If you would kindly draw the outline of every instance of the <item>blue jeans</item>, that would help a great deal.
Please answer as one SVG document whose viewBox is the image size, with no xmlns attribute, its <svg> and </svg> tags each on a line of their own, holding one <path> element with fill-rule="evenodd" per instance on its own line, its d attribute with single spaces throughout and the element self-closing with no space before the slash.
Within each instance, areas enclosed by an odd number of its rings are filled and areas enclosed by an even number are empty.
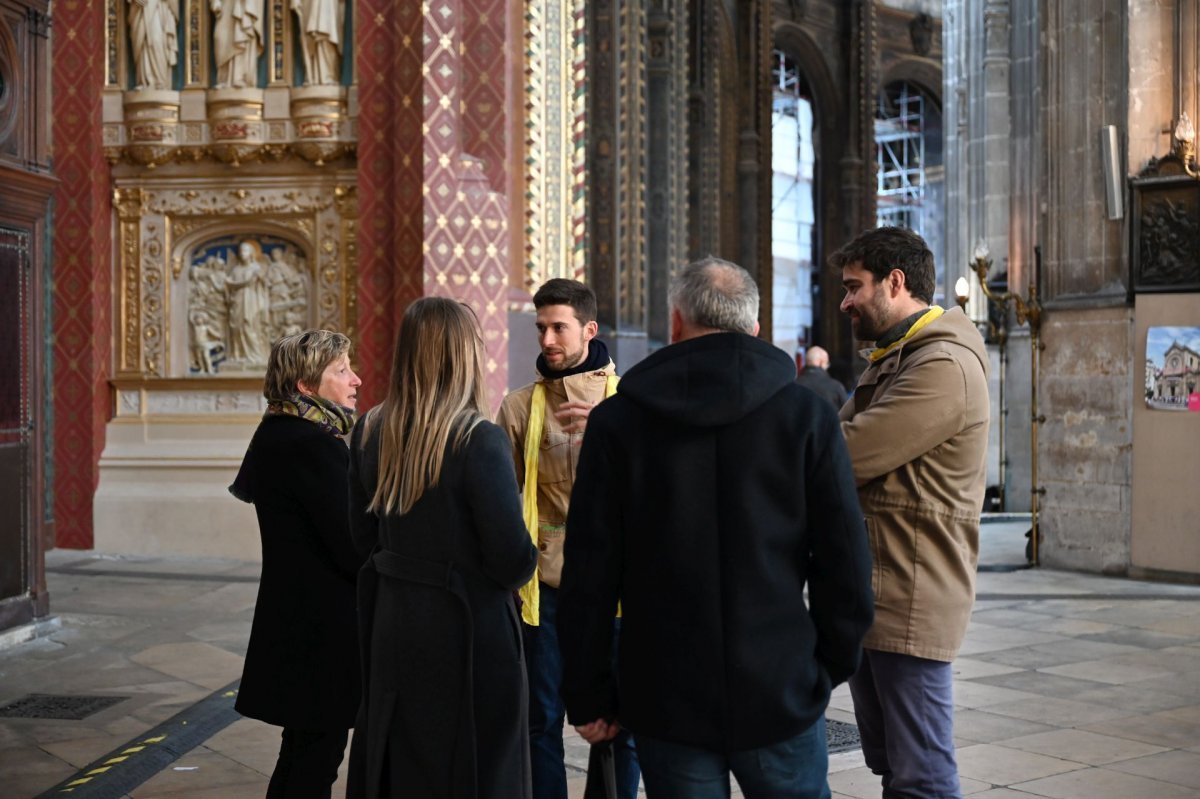
<svg viewBox="0 0 1200 799">
<path fill-rule="evenodd" d="M 861 666 L 849 681 L 865 761 L 873 773 L 882 776 L 883 799 L 961 799 L 953 736 L 952 672 L 951 663 L 874 650 L 864 650 Z"/>
<path fill-rule="evenodd" d="M 828 758 L 824 716 L 798 736 L 768 746 L 726 755 L 707 750 L 639 736 L 638 747 L 647 797 L 651 799 L 727 799 L 731 794 L 729 775 L 733 773 L 746 799 L 828 799 L 831 795 L 827 780 Z"/>
<path fill-rule="evenodd" d="M 567 799 L 566 770 L 564 760 L 563 727 L 566 713 L 561 694 L 563 667 L 556 626 L 558 590 L 541 583 L 540 588 L 540 627 L 523 626 L 530 701 L 529 716 L 533 799 Z M 621 799 L 634 799 L 637 795 L 640 776 L 637 753 L 629 732 L 623 729 L 613 742 L 616 775 Z M 618 621 L 613 647 L 614 661 L 616 657 Z"/>
</svg>

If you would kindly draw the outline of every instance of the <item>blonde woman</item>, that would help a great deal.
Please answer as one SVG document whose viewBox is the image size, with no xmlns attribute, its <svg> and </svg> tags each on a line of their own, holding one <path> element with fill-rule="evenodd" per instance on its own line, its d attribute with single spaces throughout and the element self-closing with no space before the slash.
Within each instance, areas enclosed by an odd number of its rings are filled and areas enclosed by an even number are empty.
<svg viewBox="0 0 1200 799">
<path fill-rule="evenodd" d="M 520 628 L 512 593 L 532 576 L 538 554 L 524 526 L 508 438 L 486 418 L 482 340 L 476 318 L 464 304 L 432 296 L 412 303 L 401 322 L 387 397 L 355 427 L 351 444 L 351 527 L 357 546 L 374 550 L 360 577 L 360 619 L 364 649 L 364 703 L 356 728 L 349 796 L 528 798 L 530 789 L 526 685 Z"/>
<path fill-rule="evenodd" d="M 350 536 L 347 481 L 348 455 L 345 437 L 351 429 L 360 381 L 349 363 L 350 340 L 342 334 L 320 329 L 281 338 L 271 348 L 264 389 L 268 409 L 253 437 L 230 493 L 255 506 L 262 543 L 262 574 L 240 689 L 235 707 L 241 714 L 283 727 L 281 751 L 266 794 L 268 799 L 329 798 L 360 700 L 360 676 L 356 630 L 356 578 L 364 558 L 354 551 Z"/>
</svg>

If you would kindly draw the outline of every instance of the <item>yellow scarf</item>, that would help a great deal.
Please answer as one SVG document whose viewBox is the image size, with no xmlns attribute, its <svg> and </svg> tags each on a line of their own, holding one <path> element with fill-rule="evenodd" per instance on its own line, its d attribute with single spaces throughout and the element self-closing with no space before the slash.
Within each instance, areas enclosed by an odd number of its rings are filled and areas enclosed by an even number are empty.
<svg viewBox="0 0 1200 799">
<path fill-rule="evenodd" d="M 878 348 L 872 351 L 868 357 L 871 363 L 876 363 L 890 352 L 904 343 L 924 327 L 943 315 L 944 309 L 938 306 L 933 306 L 917 320 L 903 337 L 883 348 Z"/>
<path fill-rule="evenodd" d="M 538 460 L 545 419 L 546 394 L 544 383 L 539 382 L 534 385 L 527 431 L 524 444 L 524 455 L 525 471 L 523 493 L 523 514 L 525 523 L 534 544 L 538 545 L 538 522 L 537 495 Z M 539 626 L 540 608 L 539 573 L 535 568 L 533 579 L 518 591 L 522 604 L 522 620 L 530 626 Z M 617 375 L 611 374 L 606 377 L 605 399 L 615 394 L 619 379 Z"/>
</svg>

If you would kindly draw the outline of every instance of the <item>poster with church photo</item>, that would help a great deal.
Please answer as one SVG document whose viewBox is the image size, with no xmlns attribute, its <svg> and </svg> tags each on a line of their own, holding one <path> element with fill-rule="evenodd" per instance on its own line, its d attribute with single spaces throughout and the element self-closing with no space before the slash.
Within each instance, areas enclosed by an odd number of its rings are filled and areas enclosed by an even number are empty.
<svg viewBox="0 0 1200 799">
<path fill-rule="evenodd" d="M 1146 404 L 1150 409 L 1200 412 L 1200 327 L 1164 327 L 1150 327 L 1147 336 L 1145 363 L 1145 392 Z"/>
</svg>

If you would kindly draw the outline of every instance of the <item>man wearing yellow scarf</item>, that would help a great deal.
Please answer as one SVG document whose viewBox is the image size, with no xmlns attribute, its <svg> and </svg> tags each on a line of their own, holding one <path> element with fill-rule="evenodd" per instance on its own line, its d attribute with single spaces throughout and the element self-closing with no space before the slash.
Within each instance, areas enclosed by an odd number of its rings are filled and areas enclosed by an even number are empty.
<svg viewBox="0 0 1200 799">
<path fill-rule="evenodd" d="M 592 408 L 617 390 L 616 371 L 604 343 L 597 339 L 597 301 L 591 289 L 578 281 L 557 278 L 547 281 L 533 297 L 540 350 L 537 381 L 505 396 L 496 422 L 511 440 L 518 483 L 522 488 L 526 524 L 540 555 L 534 579 L 520 591 L 530 702 L 529 720 L 534 799 L 566 799 L 567 791 L 562 732 L 566 712 L 561 698 L 562 662 L 556 626 L 558 588 L 562 571 L 565 522 L 586 422 Z M 640 776 L 632 741 L 625 731 L 613 743 L 619 796 L 626 799 L 635 798 Z"/>
<path fill-rule="evenodd" d="M 975 324 L 957 307 L 948 311 L 931 304 L 936 280 L 932 253 L 918 234 L 902 228 L 886 227 L 864 232 L 831 256 L 830 265 L 841 270 L 845 296 L 840 307 L 850 318 L 856 340 L 874 344 L 865 354 L 869 364 L 840 415 L 872 549 L 875 620 L 865 639 L 862 665 L 849 681 L 867 766 L 881 776 L 885 796 L 961 799 L 953 736 L 952 663 L 965 634 L 973 604 L 990 410 L 987 386 L 988 355 Z"/>
</svg>

